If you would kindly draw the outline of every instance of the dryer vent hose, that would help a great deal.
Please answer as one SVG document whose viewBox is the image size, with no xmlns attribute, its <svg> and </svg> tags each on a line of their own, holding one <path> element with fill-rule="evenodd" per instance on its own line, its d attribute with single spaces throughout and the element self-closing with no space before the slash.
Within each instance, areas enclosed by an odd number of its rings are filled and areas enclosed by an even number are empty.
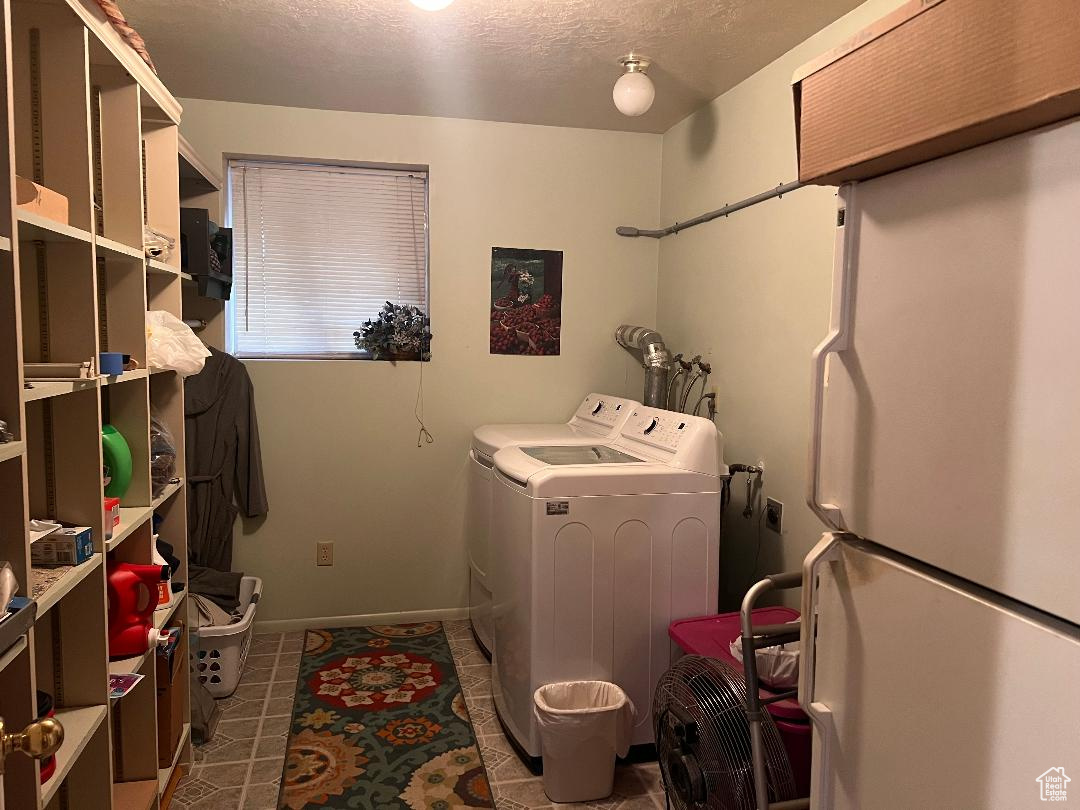
<svg viewBox="0 0 1080 810">
<path fill-rule="evenodd" d="M 615 331 L 615 339 L 622 346 L 633 353 L 640 354 L 645 373 L 645 386 L 643 402 L 647 407 L 667 408 L 667 382 L 672 360 L 672 355 L 665 345 L 662 335 L 655 330 L 640 326 L 622 325 Z"/>
</svg>

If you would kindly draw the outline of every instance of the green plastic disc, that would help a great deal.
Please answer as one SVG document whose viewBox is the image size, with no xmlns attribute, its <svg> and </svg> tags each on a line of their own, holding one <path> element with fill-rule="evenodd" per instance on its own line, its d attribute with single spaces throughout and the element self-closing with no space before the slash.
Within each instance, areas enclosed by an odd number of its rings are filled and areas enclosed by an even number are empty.
<svg viewBox="0 0 1080 810">
<path fill-rule="evenodd" d="M 129 488 L 132 476 L 132 458 L 129 446 L 122 434 L 113 425 L 105 424 L 102 428 L 102 441 L 104 464 L 110 481 L 104 490 L 104 494 L 109 497 L 123 498 Z"/>
</svg>

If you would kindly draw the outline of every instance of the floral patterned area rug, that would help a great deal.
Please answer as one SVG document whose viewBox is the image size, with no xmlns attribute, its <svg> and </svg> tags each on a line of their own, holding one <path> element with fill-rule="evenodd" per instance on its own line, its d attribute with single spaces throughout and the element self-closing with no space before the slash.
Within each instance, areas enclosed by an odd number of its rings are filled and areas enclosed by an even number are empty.
<svg viewBox="0 0 1080 810">
<path fill-rule="evenodd" d="M 468 714 L 449 646 L 440 622 L 309 631 L 301 664 L 279 804 L 279 808 L 344 808 L 370 810 L 451 810 L 457 808 L 494 808 L 491 790 Z"/>
</svg>

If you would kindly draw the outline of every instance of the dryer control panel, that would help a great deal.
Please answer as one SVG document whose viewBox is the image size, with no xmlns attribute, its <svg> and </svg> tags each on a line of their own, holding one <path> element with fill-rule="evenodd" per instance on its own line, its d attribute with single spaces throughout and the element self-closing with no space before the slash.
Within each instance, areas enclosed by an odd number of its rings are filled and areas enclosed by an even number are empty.
<svg viewBox="0 0 1080 810">
<path fill-rule="evenodd" d="M 619 445 L 632 448 L 648 447 L 647 454 L 672 466 L 713 475 L 727 475 L 727 469 L 722 460 L 723 437 L 710 420 L 681 413 L 638 405 L 634 408 L 620 434 Z"/>
<path fill-rule="evenodd" d="M 582 401 L 571 420 L 571 424 L 582 423 L 598 426 L 613 430 L 624 424 L 633 410 L 641 407 L 639 403 L 619 397 L 610 396 L 603 394 L 591 393 Z"/>
</svg>

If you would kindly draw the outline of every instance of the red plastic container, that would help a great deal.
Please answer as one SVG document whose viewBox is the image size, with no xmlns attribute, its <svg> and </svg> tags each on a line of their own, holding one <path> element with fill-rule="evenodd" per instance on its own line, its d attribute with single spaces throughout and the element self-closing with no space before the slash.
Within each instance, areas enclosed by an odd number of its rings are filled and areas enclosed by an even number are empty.
<svg viewBox="0 0 1080 810">
<path fill-rule="evenodd" d="M 725 614 L 678 620 L 669 625 L 669 636 L 685 653 L 699 655 L 724 661 L 739 671 L 743 671 L 742 663 L 731 654 L 730 643 L 741 636 L 740 612 Z M 791 765 L 799 796 L 809 796 L 810 788 L 812 730 L 809 719 L 795 699 L 788 699 L 765 705 L 772 716 L 779 732 Z M 767 607 L 753 610 L 752 614 L 754 625 L 787 623 L 801 618 L 797 610 L 784 607 Z M 758 691 L 762 699 L 772 697 L 775 692 L 763 686 Z"/>
<path fill-rule="evenodd" d="M 168 566 L 135 564 L 110 561 L 107 567 L 107 586 L 109 606 L 108 618 L 109 658 L 123 658 L 141 655 L 157 642 L 157 632 L 153 624 L 153 614 L 158 605 L 157 585 L 168 575 Z"/>
<path fill-rule="evenodd" d="M 55 717 L 54 702 L 52 696 L 39 690 L 37 693 L 37 720 Z M 51 755 L 40 759 L 40 783 L 43 784 L 51 778 L 56 769 L 56 763 L 55 756 Z"/>
</svg>

